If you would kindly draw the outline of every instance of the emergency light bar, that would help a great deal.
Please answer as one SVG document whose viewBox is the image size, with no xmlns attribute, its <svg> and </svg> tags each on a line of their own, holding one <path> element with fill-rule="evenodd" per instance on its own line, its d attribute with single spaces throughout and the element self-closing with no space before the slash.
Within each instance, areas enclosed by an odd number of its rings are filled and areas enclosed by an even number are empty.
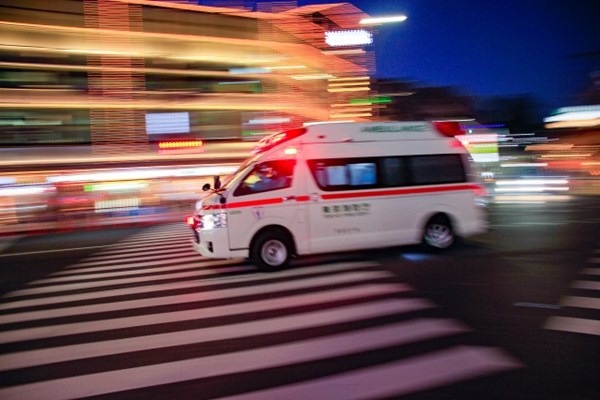
<svg viewBox="0 0 600 400">
<path fill-rule="evenodd" d="M 264 138 L 260 140 L 253 150 L 254 153 L 261 153 L 266 151 L 274 147 L 279 144 L 287 141 L 302 135 L 307 132 L 307 128 L 294 128 L 296 129 L 291 129 L 281 132 L 273 134 Z"/>
</svg>

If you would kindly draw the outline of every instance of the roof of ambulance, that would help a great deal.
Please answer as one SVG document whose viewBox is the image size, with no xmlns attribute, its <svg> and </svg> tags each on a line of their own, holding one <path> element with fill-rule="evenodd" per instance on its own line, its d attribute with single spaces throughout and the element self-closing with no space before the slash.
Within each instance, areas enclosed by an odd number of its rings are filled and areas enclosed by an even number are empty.
<svg viewBox="0 0 600 400">
<path fill-rule="evenodd" d="M 330 122 L 308 123 L 303 126 L 308 130 L 298 138 L 303 142 L 315 140 L 321 142 L 340 141 L 351 140 L 349 141 L 408 140 L 448 140 L 449 138 L 441 134 L 434 128 L 430 122 L 424 121 L 386 121 L 382 122 Z"/>
</svg>

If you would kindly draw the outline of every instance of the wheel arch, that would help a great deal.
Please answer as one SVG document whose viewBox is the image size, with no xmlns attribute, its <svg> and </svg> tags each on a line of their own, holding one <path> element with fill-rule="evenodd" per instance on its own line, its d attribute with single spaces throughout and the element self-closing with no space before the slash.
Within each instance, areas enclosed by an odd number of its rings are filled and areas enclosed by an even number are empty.
<svg viewBox="0 0 600 400">
<path fill-rule="evenodd" d="M 421 236 L 424 232 L 428 223 L 435 218 L 443 218 L 449 222 L 455 233 L 457 232 L 457 219 L 452 213 L 447 210 L 439 210 L 437 211 L 432 211 L 427 213 L 423 215 L 419 221 L 418 230 Z"/>
<path fill-rule="evenodd" d="M 291 246 L 291 255 L 295 255 L 297 254 L 295 238 L 289 229 L 284 226 L 276 224 L 271 224 L 262 227 L 254 233 L 250 242 L 249 249 L 249 258 L 252 259 L 255 254 L 252 254 L 255 242 L 263 233 L 269 231 L 273 231 L 286 236 Z"/>
</svg>

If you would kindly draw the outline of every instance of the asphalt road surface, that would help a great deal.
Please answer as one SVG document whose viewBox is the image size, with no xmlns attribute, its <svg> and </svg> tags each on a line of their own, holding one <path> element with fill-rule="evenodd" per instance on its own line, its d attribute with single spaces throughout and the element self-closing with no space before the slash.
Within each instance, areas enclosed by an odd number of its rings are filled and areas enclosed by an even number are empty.
<svg viewBox="0 0 600 400">
<path fill-rule="evenodd" d="M 191 250 L 189 229 L 180 222 L 149 227 L 2 239 L 0 243 L 0 268 L 2 300 L 0 306 L 0 399 L 56 399 L 79 398 L 133 399 L 454 399 L 599 399 L 598 371 L 600 348 L 600 205 L 595 198 L 579 198 L 569 202 L 538 205 L 495 205 L 490 208 L 491 231 L 443 253 L 431 254 L 413 246 L 297 259 L 289 270 L 263 274 L 241 260 L 205 260 Z"/>
</svg>

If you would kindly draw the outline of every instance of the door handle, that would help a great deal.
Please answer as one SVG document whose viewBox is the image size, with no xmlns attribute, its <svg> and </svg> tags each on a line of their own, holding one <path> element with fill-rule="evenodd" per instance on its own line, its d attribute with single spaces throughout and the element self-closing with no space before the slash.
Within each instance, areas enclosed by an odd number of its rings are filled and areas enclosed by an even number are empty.
<svg viewBox="0 0 600 400">
<path fill-rule="evenodd" d="M 296 196 L 294 195 L 289 196 L 283 197 L 283 201 L 288 201 L 295 200 L 296 198 Z"/>
<path fill-rule="evenodd" d="M 319 199 L 319 194 L 317 193 L 312 193 L 310 196 L 311 201 L 313 202 L 317 202 Z"/>
</svg>

